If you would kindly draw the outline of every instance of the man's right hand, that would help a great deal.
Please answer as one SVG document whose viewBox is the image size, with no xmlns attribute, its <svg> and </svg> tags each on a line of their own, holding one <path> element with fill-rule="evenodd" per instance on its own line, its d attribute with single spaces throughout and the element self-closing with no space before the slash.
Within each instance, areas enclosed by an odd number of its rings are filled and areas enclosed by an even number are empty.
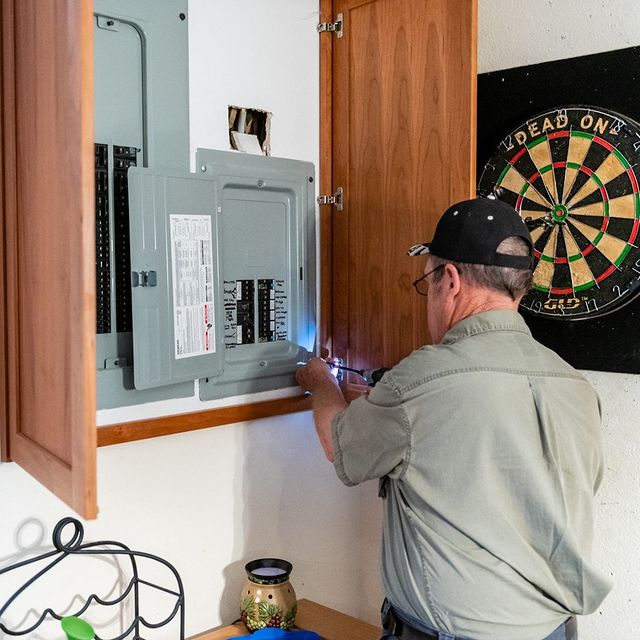
<svg viewBox="0 0 640 640">
<path fill-rule="evenodd" d="M 315 393 L 321 388 L 329 384 L 332 386 L 338 387 L 337 381 L 331 371 L 330 365 L 324 359 L 316 357 L 312 359 L 305 365 L 299 367 L 296 373 L 296 379 L 301 388 L 305 391 Z"/>
</svg>

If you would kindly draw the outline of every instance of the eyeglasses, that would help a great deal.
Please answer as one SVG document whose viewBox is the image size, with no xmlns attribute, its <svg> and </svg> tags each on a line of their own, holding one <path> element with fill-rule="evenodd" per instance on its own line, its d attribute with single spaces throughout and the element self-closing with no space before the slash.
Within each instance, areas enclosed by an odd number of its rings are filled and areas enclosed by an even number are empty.
<svg viewBox="0 0 640 640">
<path fill-rule="evenodd" d="M 442 264 L 428 272 L 418 279 L 412 283 L 416 290 L 419 295 L 427 296 L 428 292 L 429 286 L 426 279 L 431 275 L 436 272 L 442 269 L 446 266 L 446 263 Z"/>
</svg>

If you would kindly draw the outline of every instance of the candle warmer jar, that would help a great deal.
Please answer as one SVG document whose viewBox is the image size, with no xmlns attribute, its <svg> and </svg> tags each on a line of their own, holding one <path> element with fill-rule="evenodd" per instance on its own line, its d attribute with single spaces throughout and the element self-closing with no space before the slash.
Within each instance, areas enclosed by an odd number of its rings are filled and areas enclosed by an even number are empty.
<svg viewBox="0 0 640 640">
<path fill-rule="evenodd" d="M 242 590 L 240 609 L 241 619 L 250 632 L 269 627 L 290 630 L 294 623 L 297 611 L 297 601 L 295 592 L 289 581 L 289 576 L 293 567 L 291 563 L 285 560 L 272 558 L 262 558 L 250 562 L 245 565 L 247 580 Z"/>
</svg>

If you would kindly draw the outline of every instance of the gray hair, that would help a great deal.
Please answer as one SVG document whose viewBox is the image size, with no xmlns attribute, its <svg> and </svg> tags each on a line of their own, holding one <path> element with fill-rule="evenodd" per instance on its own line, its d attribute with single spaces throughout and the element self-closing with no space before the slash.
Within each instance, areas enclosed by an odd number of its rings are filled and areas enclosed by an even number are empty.
<svg viewBox="0 0 640 640">
<path fill-rule="evenodd" d="M 432 255 L 432 268 L 447 264 L 452 264 L 459 270 L 462 279 L 472 284 L 492 290 L 508 294 L 513 301 L 525 294 L 531 289 L 533 272 L 529 269 L 519 269 L 489 265 L 461 263 Z M 497 247 L 496 252 L 508 255 L 521 256 L 526 256 L 530 254 L 530 250 L 525 240 L 520 237 L 513 236 L 503 240 Z M 436 282 L 442 278 L 444 272 L 440 270 L 434 274 Z"/>
</svg>

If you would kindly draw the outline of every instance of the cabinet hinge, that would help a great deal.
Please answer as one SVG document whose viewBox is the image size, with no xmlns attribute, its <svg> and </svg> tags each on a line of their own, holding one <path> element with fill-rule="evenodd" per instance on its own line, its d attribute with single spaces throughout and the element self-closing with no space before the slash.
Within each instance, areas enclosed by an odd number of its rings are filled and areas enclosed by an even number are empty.
<svg viewBox="0 0 640 640">
<path fill-rule="evenodd" d="M 334 205 L 337 211 L 343 211 L 343 187 L 338 187 L 333 195 L 322 195 L 317 197 L 317 204 L 322 205 Z"/>
<path fill-rule="evenodd" d="M 342 13 L 337 14 L 336 22 L 322 22 L 317 25 L 317 30 L 319 33 L 324 32 L 335 32 L 338 38 L 343 38 L 343 17 Z"/>
</svg>

